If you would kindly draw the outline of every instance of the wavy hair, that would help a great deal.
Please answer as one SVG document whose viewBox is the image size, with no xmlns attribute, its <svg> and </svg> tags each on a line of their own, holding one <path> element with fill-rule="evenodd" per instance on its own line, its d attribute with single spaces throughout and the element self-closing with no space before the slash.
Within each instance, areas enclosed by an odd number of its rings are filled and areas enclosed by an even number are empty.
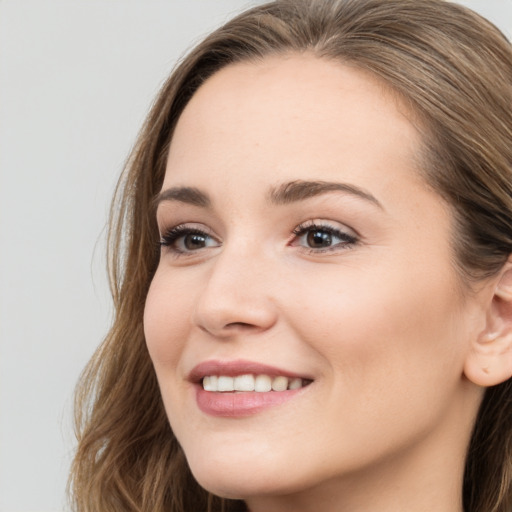
<svg viewBox="0 0 512 512">
<path fill-rule="evenodd" d="M 451 205 L 456 224 L 454 246 L 462 283 L 470 284 L 498 271 L 512 252 L 512 51 L 509 42 L 491 23 L 462 6 L 440 0 L 279 0 L 247 10 L 208 36 L 182 60 L 162 88 L 146 120 L 118 184 L 111 209 L 108 257 L 109 276 L 115 311 L 112 328 L 83 373 L 76 392 L 76 428 L 78 446 L 72 467 L 69 488 L 74 509 L 78 512 L 138 512 L 245 511 L 243 502 L 212 497 L 195 482 L 166 416 L 143 334 L 143 309 L 150 282 L 158 264 L 158 232 L 151 202 L 162 186 L 167 154 L 177 120 L 195 91 L 213 74 L 234 62 L 259 60 L 271 55 L 309 52 L 320 58 L 350 64 L 373 74 L 401 97 L 419 120 L 423 139 L 422 170 L 429 184 Z M 512 508 L 512 381 L 487 389 L 469 446 L 464 478 L 463 497 L 466 512 L 509 512 Z"/>
</svg>

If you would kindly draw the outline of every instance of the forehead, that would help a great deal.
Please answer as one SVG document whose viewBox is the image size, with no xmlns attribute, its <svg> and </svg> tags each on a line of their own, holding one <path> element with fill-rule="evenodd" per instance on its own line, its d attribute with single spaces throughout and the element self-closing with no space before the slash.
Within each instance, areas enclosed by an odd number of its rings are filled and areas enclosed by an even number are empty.
<svg viewBox="0 0 512 512">
<path fill-rule="evenodd" d="M 360 186 L 366 186 L 378 176 L 380 180 L 392 179 L 393 168 L 407 168 L 410 174 L 420 142 L 419 134 L 411 122 L 409 113 L 392 92 L 370 74 L 353 67 L 308 55 L 289 55 L 267 58 L 258 62 L 239 63 L 226 67 L 207 80 L 192 98 L 179 119 L 170 148 L 164 187 L 196 178 L 204 179 L 203 173 L 222 181 L 248 176 L 254 184 L 275 177 L 278 182 L 296 179 L 358 179 Z"/>
</svg>

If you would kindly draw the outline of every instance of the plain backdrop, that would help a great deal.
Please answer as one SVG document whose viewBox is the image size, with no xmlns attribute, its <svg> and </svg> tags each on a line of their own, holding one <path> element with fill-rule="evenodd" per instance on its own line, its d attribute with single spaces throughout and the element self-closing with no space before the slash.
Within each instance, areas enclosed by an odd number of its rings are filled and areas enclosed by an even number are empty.
<svg viewBox="0 0 512 512">
<path fill-rule="evenodd" d="M 104 267 L 104 227 L 115 182 L 156 91 L 179 57 L 205 34 L 242 8 L 259 3 L 255 0 L 0 0 L 0 512 L 53 512 L 66 510 L 65 487 L 74 441 L 71 423 L 72 392 L 80 371 L 108 329 L 111 311 Z M 461 2 L 489 17 L 510 37 L 512 30 L 512 0 L 469 0 Z"/>
</svg>

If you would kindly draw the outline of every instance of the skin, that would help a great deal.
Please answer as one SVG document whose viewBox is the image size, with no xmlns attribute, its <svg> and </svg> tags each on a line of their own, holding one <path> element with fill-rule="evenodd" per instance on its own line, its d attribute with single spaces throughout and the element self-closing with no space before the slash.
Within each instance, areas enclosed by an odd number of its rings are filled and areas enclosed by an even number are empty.
<svg viewBox="0 0 512 512">
<path fill-rule="evenodd" d="M 184 236 L 162 249 L 161 259 L 148 295 L 145 312 L 145 334 L 170 422 L 198 482 L 220 496 L 245 499 L 252 512 L 313 511 L 378 512 L 416 511 L 461 512 L 461 485 L 465 453 L 483 389 L 467 379 L 463 371 L 472 347 L 487 326 L 490 285 L 466 293 L 453 264 L 451 209 L 423 182 L 416 165 L 421 139 L 406 110 L 376 79 L 354 68 L 305 55 L 269 58 L 257 63 L 240 63 L 223 69 L 207 81 L 193 97 L 180 118 L 171 145 L 163 188 L 193 186 L 209 196 L 210 205 L 195 205 L 179 199 L 161 200 L 156 214 L 161 235 L 178 225 L 205 231 L 205 246 L 186 250 Z M 274 366 L 314 379 L 311 385 L 291 401 L 243 418 L 219 418 L 202 413 L 196 404 L 194 387 L 187 377 L 194 366 L 209 359 L 225 361 L 244 359 Z M 365 191 L 379 203 L 345 191 L 332 191 L 284 204 L 269 202 L 269 190 L 297 180 L 344 183 Z M 330 248 L 310 248 L 306 234 L 293 234 L 297 226 L 311 221 L 357 238 L 355 243 L 334 237 Z"/>
</svg>

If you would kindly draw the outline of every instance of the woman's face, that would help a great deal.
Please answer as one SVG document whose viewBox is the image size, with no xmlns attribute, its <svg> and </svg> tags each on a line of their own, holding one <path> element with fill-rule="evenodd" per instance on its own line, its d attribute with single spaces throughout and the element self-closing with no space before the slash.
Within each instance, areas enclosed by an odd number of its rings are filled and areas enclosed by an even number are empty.
<svg viewBox="0 0 512 512">
<path fill-rule="evenodd" d="M 463 376 L 464 358 L 471 340 L 484 327 L 478 294 L 465 297 L 454 269 L 449 208 L 420 178 L 416 165 L 421 141 L 405 110 L 383 86 L 359 70 L 310 56 L 291 56 L 233 65 L 212 76 L 195 94 L 181 116 L 172 141 L 157 216 L 163 244 L 159 264 L 146 301 L 145 322 L 147 344 L 157 374 L 169 420 L 199 483 L 219 495 L 256 500 L 322 488 L 356 489 L 359 481 L 384 483 L 400 475 L 403 486 L 431 460 L 432 482 L 437 478 L 432 466 L 460 467 L 479 396 Z"/>
</svg>

